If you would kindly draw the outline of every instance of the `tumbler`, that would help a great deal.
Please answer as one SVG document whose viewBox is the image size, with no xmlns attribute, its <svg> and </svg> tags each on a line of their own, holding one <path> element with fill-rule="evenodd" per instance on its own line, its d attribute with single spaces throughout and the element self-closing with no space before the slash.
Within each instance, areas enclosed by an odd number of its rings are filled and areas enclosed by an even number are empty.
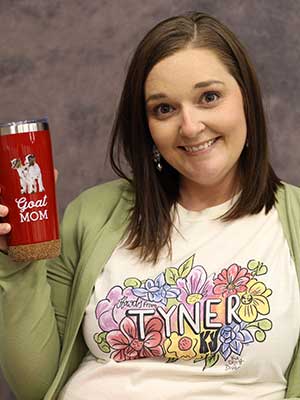
<svg viewBox="0 0 300 400">
<path fill-rule="evenodd" d="M 9 207 L 9 214 L 3 221 L 10 223 L 12 228 L 8 236 L 8 255 L 16 261 L 26 261 L 51 258 L 58 256 L 60 252 L 59 226 L 56 200 L 53 161 L 49 126 L 47 118 L 29 120 L 0 124 L 0 169 L 1 203 Z"/>
</svg>

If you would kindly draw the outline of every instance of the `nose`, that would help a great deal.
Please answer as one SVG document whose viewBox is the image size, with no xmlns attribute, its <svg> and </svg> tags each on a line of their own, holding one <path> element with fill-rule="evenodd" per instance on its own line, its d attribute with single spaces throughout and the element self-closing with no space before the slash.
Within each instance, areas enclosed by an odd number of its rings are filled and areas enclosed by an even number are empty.
<svg viewBox="0 0 300 400">
<path fill-rule="evenodd" d="M 179 134 L 186 137 L 191 138 L 197 137 L 205 128 L 205 125 L 201 119 L 200 115 L 199 114 L 199 110 L 196 110 L 192 108 L 183 108 L 182 111 L 182 116 L 181 123 L 179 127 Z"/>
</svg>

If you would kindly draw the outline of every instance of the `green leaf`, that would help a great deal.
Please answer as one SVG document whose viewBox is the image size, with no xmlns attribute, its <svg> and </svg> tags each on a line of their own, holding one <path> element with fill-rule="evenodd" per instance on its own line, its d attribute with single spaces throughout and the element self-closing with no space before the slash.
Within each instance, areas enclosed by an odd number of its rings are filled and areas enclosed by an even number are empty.
<svg viewBox="0 0 300 400">
<path fill-rule="evenodd" d="M 268 270 L 267 266 L 263 264 L 263 263 L 256 260 L 250 260 L 247 265 L 248 269 L 254 272 L 251 273 L 255 276 L 256 275 L 263 275 L 267 273 L 268 271 Z"/>
<path fill-rule="evenodd" d="M 215 365 L 218 362 L 219 358 L 219 353 L 216 353 L 211 355 L 206 358 L 207 362 L 207 367 L 211 367 Z"/>
<path fill-rule="evenodd" d="M 246 327 L 249 328 L 255 327 L 261 330 L 266 331 L 271 330 L 273 325 L 271 321 L 269 319 L 265 318 L 264 319 L 255 321 L 255 322 L 251 323 Z"/>
<path fill-rule="evenodd" d="M 178 270 L 175 268 L 171 267 L 166 269 L 166 283 L 167 283 L 172 285 L 177 283 L 176 282 L 179 277 Z"/>
<path fill-rule="evenodd" d="M 109 347 L 108 343 L 101 343 L 99 346 L 99 347 L 101 350 L 102 351 L 105 353 L 109 353 L 110 351 L 110 345 Z"/>
<path fill-rule="evenodd" d="M 260 262 L 256 260 L 250 260 L 247 265 L 248 269 L 252 271 L 257 269 L 259 266 Z"/>
<path fill-rule="evenodd" d="M 94 339 L 101 351 L 102 351 L 105 353 L 109 353 L 110 351 L 110 347 L 106 340 L 107 334 L 107 332 L 100 332 L 102 333 L 97 333 L 94 335 Z"/>
<path fill-rule="evenodd" d="M 178 305 L 179 303 L 177 299 L 175 298 L 169 298 L 167 301 L 167 309 L 169 309 L 174 305 Z"/>
<path fill-rule="evenodd" d="M 141 287 L 142 283 L 139 279 L 135 278 L 129 278 L 124 281 L 124 286 L 127 287 L 131 287 L 136 288 Z"/>
<path fill-rule="evenodd" d="M 193 362 L 196 363 L 197 363 L 204 360 L 204 358 L 200 358 L 202 357 L 199 358 L 195 358 Z"/>
<path fill-rule="evenodd" d="M 173 363 L 179 360 L 177 359 L 179 358 L 174 358 L 176 357 L 172 358 L 168 358 L 167 360 L 167 363 Z"/>
<path fill-rule="evenodd" d="M 205 367 L 204 365 L 203 370 L 207 368 L 211 368 L 212 367 L 218 362 L 219 358 L 219 353 L 215 353 L 210 355 L 205 358 Z"/>
<path fill-rule="evenodd" d="M 267 266 L 262 263 L 261 263 L 256 272 L 256 275 L 263 275 L 267 273 L 268 271 L 268 270 Z"/>
<path fill-rule="evenodd" d="M 271 320 L 268 319 L 266 318 L 261 320 L 255 321 L 258 323 L 258 327 L 263 330 L 266 331 L 271 330 L 273 325 Z"/>
<path fill-rule="evenodd" d="M 196 255 L 193 255 L 187 259 L 178 269 L 179 275 L 181 278 L 185 278 L 188 275 L 192 268 L 194 261 L 194 256 Z"/>
<path fill-rule="evenodd" d="M 94 337 L 93 337 L 95 342 L 98 344 L 102 342 L 102 339 L 101 334 L 96 333 L 95 335 L 94 333 Z"/>
<path fill-rule="evenodd" d="M 266 335 L 264 331 L 260 330 L 257 330 L 255 333 L 255 337 L 257 341 L 258 342 L 262 342 L 266 339 Z"/>
</svg>

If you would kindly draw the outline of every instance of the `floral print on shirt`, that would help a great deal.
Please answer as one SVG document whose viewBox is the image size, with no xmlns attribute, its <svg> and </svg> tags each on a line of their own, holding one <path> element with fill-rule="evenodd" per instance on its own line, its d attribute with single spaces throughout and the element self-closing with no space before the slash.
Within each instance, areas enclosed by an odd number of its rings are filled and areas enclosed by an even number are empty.
<svg viewBox="0 0 300 400">
<path fill-rule="evenodd" d="M 117 362 L 141 358 L 164 357 L 168 363 L 180 360 L 202 362 L 203 369 L 212 367 L 223 359 L 227 369 L 239 369 L 243 363 L 242 354 L 245 347 L 255 342 L 263 342 L 272 328 L 272 321 L 266 317 L 270 312 L 269 298 L 272 294 L 272 290 L 266 287 L 260 276 L 267 274 L 269 268 L 260 261 L 250 260 L 245 267 L 235 264 L 222 269 L 220 273 L 208 275 L 206 269 L 200 265 L 194 265 L 194 254 L 178 267 L 170 267 L 153 279 L 141 280 L 135 277 L 127 278 L 121 286 L 115 286 L 110 289 L 105 299 L 98 302 L 94 313 L 100 330 L 94 334 L 94 340 L 101 351 Z"/>
</svg>

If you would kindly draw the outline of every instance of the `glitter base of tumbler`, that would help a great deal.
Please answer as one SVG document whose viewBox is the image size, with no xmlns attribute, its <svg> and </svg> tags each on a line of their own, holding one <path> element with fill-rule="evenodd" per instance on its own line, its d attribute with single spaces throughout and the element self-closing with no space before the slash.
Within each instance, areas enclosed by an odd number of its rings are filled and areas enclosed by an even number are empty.
<svg viewBox="0 0 300 400">
<path fill-rule="evenodd" d="M 56 239 L 58 240 L 54 240 L 32 244 L 25 245 L 11 246 L 8 247 L 8 255 L 15 261 L 30 261 L 37 260 L 54 258 L 60 255 L 61 247 L 61 243 L 60 239 Z"/>
</svg>

